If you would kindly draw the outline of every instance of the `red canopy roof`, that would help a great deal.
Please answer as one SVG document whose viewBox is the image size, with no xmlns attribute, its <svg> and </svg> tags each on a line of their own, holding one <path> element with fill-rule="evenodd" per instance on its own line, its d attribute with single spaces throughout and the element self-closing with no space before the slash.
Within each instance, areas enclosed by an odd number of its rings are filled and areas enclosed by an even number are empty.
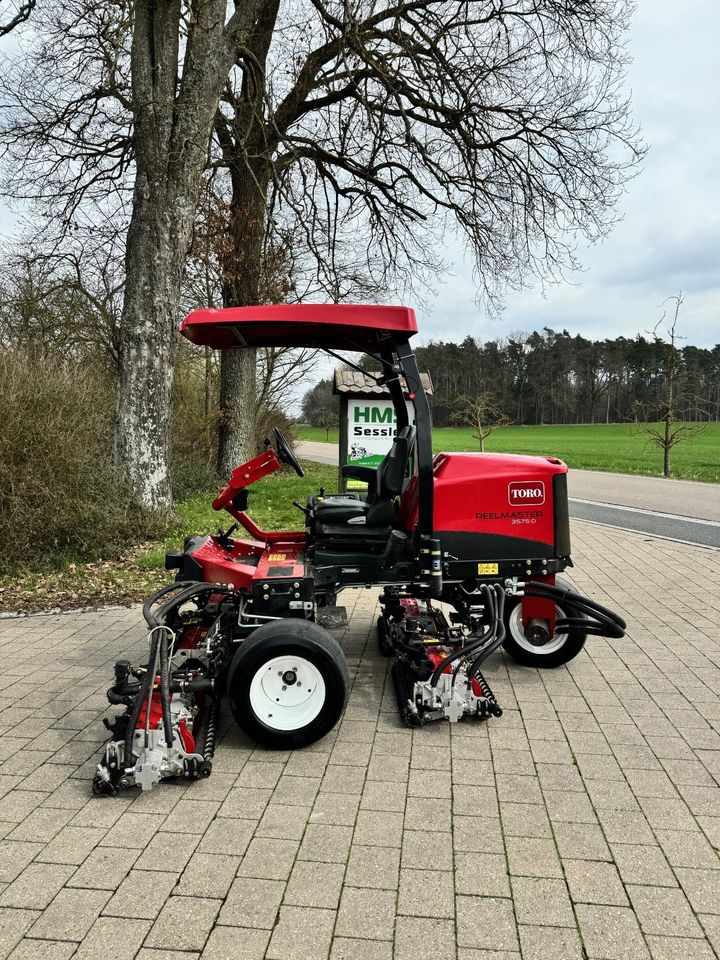
<svg viewBox="0 0 720 960">
<path fill-rule="evenodd" d="M 303 303 L 198 310 L 189 314 L 180 324 L 180 332 L 193 343 L 220 349 L 242 346 L 294 346 L 323 347 L 335 350 L 375 351 L 384 339 L 404 340 L 418 332 L 414 310 L 399 306 L 312 304 Z"/>
</svg>

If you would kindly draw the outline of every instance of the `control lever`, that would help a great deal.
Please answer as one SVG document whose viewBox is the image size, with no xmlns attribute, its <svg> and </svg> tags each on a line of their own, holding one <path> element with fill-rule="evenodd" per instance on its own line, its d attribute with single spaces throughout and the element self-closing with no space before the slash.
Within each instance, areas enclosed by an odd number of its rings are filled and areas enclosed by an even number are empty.
<svg viewBox="0 0 720 960">
<path fill-rule="evenodd" d="M 234 522 L 225 532 L 219 527 L 217 538 L 222 547 L 227 550 L 232 550 L 234 544 L 231 539 L 231 535 L 238 529 L 238 524 Z"/>
<path fill-rule="evenodd" d="M 296 500 L 292 501 L 292 503 L 295 507 L 302 511 L 305 515 L 308 519 L 311 515 L 311 510 L 301 504 Z"/>
</svg>

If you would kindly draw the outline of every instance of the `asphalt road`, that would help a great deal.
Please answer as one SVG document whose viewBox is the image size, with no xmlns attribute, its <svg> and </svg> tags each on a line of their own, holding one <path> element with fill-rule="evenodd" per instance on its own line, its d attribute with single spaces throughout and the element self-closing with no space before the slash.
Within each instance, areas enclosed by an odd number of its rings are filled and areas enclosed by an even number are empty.
<svg viewBox="0 0 720 960">
<path fill-rule="evenodd" d="M 308 441 L 301 441 L 295 445 L 300 457 L 316 462 L 331 465 L 338 465 L 339 450 L 337 444 Z"/>
<path fill-rule="evenodd" d="M 720 549 L 720 485 L 679 480 L 580 470 L 571 470 L 569 476 L 570 513 L 573 518 L 648 534 L 653 537 L 666 538 Z M 334 444 L 305 441 L 297 445 L 301 456 L 325 464 L 338 464 L 338 447 Z"/>
</svg>

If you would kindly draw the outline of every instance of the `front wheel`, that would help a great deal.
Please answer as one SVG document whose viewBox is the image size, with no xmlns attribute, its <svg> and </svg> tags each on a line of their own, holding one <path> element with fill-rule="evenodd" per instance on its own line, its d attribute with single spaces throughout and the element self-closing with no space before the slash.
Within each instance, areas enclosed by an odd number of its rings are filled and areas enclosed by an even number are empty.
<svg viewBox="0 0 720 960">
<path fill-rule="evenodd" d="M 333 728 L 342 715 L 349 692 L 349 677 L 344 654 L 334 638 L 316 623 L 299 620 L 287 619 L 266 624 L 258 628 L 242 644 L 233 659 L 228 672 L 227 695 L 234 717 L 241 729 L 263 746 L 278 749 L 302 748 L 320 739 Z"/>
<path fill-rule="evenodd" d="M 503 646 L 516 661 L 524 665 L 541 668 L 552 668 L 567 663 L 579 654 L 585 643 L 588 634 L 582 630 L 575 629 L 565 633 L 556 633 L 542 646 L 534 646 L 526 636 L 522 622 L 521 599 L 517 597 L 514 602 L 509 597 L 505 610 L 506 637 Z M 579 617 L 587 619 L 584 613 L 568 606 L 562 607 L 556 605 L 555 610 L 556 620 Z M 566 582 L 558 581 L 558 586 L 571 586 Z"/>
</svg>

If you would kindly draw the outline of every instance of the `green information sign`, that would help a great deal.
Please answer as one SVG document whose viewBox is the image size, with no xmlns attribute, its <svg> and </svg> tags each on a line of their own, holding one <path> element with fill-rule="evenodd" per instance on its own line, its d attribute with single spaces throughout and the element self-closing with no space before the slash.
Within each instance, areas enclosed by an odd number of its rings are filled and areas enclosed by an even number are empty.
<svg viewBox="0 0 720 960">
<path fill-rule="evenodd" d="M 393 439 L 397 431 L 396 415 L 387 387 L 378 387 L 379 373 L 366 372 L 346 368 L 334 372 L 334 392 L 339 396 L 340 404 L 339 435 L 339 489 L 343 491 L 364 486 L 360 481 L 343 477 L 342 468 L 346 465 L 365 467 L 376 469 L 391 448 Z M 432 395 L 432 385 L 428 375 L 423 372 L 422 376 L 423 387 L 428 395 Z M 414 407 L 406 400 L 409 422 L 414 424 Z"/>
<path fill-rule="evenodd" d="M 348 439 L 347 464 L 377 467 L 390 449 L 396 430 L 396 417 L 391 401 L 383 399 L 362 399 L 348 399 L 347 410 L 347 433 Z"/>
</svg>

